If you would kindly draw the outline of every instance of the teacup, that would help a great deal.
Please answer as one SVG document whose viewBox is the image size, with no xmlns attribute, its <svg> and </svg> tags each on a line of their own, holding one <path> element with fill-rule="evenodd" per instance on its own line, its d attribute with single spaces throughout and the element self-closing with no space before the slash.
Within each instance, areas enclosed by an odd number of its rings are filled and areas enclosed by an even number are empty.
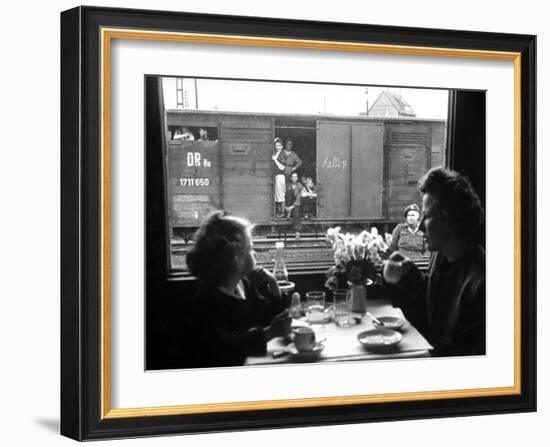
<svg viewBox="0 0 550 447">
<path fill-rule="evenodd" d="M 315 343 L 315 333 L 310 327 L 303 326 L 293 328 L 292 332 L 292 336 L 293 340 L 295 346 L 298 351 L 310 351 L 314 349 Z"/>
</svg>

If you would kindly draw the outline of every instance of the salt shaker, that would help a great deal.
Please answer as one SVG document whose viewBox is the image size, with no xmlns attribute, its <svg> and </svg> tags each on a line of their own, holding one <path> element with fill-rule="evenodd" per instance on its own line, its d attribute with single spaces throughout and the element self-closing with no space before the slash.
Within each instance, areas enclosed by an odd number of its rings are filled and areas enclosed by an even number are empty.
<svg viewBox="0 0 550 447">
<path fill-rule="evenodd" d="M 298 292 L 294 292 L 291 296 L 290 307 L 290 314 L 292 318 L 297 319 L 301 317 L 301 302 L 300 295 Z"/>
</svg>

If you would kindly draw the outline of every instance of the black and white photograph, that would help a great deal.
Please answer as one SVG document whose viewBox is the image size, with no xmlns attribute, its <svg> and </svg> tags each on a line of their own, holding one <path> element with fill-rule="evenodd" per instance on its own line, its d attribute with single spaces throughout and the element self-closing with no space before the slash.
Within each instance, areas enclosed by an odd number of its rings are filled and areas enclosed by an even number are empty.
<svg viewBox="0 0 550 447">
<path fill-rule="evenodd" d="M 145 78 L 147 136 L 146 189 L 161 192 L 162 200 L 146 204 L 146 283 L 158 272 L 154 263 L 162 257 L 174 285 L 160 293 L 152 286 L 146 289 L 146 370 L 231 367 L 414 359 L 486 355 L 485 218 L 485 91 L 362 84 L 364 85 L 212 78 L 166 75 Z M 163 163 L 149 163 L 152 156 Z"/>
<path fill-rule="evenodd" d="M 334 447 L 345 443 L 381 447 L 543 446 L 549 436 L 550 386 L 543 386 L 550 369 L 550 274 L 550 205 L 549 96 L 550 32 L 545 2 L 416 1 L 360 2 L 221 0 L 107 0 L 38 2 L 5 2 L 2 27 L 2 139 L 0 187 L 2 194 L 2 323 L 2 446 L 70 447 L 81 441 L 107 447 Z"/>
</svg>

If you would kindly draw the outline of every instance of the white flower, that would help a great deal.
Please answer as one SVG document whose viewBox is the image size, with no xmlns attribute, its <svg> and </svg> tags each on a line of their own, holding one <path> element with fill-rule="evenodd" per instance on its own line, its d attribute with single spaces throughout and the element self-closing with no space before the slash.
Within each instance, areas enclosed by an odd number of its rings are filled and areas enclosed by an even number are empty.
<svg viewBox="0 0 550 447">
<path fill-rule="evenodd" d="M 340 227 L 335 227 L 327 229 L 326 239 L 331 245 L 334 255 L 334 260 L 336 265 L 344 265 L 353 260 L 361 260 L 368 257 L 375 262 L 381 261 L 380 252 L 386 252 L 388 248 L 388 244 L 391 243 L 391 236 L 388 232 L 384 234 L 385 240 L 375 227 L 371 227 L 370 231 L 363 230 L 359 234 L 355 235 L 348 232 L 343 234 Z"/>
</svg>

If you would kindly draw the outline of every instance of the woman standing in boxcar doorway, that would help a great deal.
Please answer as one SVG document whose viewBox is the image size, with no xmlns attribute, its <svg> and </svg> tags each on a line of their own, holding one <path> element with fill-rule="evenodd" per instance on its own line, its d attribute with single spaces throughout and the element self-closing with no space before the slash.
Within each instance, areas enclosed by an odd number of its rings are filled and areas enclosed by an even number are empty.
<svg viewBox="0 0 550 447">
<path fill-rule="evenodd" d="M 275 185 L 274 190 L 275 212 L 276 218 L 285 218 L 285 205 L 286 183 L 285 177 L 286 157 L 285 153 L 283 150 L 283 142 L 281 138 L 277 137 L 274 139 L 275 151 L 272 157 L 275 167 Z"/>
</svg>

